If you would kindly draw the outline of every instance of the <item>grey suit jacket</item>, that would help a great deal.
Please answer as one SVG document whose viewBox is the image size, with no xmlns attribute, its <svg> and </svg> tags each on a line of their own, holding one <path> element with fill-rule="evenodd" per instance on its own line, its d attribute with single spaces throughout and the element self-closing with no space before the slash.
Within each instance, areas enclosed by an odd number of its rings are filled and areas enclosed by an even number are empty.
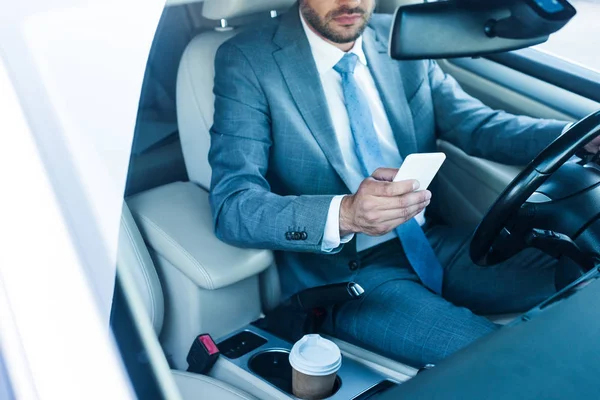
<svg viewBox="0 0 600 400">
<path fill-rule="evenodd" d="M 242 33 L 220 46 L 215 61 L 215 111 L 209 158 L 213 171 L 210 198 L 216 234 L 221 240 L 240 247 L 275 249 L 284 297 L 308 287 L 351 279 L 355 269 L 356 248 L 355 240 L 329 254 L 322 254 L 321 247 L 329 205 L 335 195 L 348 193 L 347 172 L 336 138 L 322 87 L 309 44 L 301 25 L 298 9 L 294 8 L 281 17 L 257 29 Z M 513 116 L 487 107 L 464 92 L 452 77 L 445 74 L 434 61 L 399 62 L 388 58 L 387 47 L 391 16 L 375 14 L 364 34 L 364 50 L 394 133 L 399 150 L 404 157 L 410 153 L 436 151 L 436 138 L 442 138 L 455 144 L 469 154 L 509 164 L 525 164 L 561 133 L 565 123 Z"/>
</svg>

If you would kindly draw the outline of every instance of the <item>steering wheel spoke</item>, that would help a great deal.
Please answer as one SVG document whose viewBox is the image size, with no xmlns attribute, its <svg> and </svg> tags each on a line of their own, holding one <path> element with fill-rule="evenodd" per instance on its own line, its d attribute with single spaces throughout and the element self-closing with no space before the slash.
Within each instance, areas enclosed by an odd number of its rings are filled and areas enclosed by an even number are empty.
<svg viewBox="0 0 600 400">
<path fill-rule="evenodd" d="M 557 233 L 545 234 L 543 230 L 530 229 L 540 221 L 539 215 L 535 216 L 536 205 L 522 207 L 541 185 L 545 182 L 580 149 L 600 135 L 600 111 L 591 114 L 571 127 L 538 155 L 507 187 L 487 213 L 477 228 L 471 241 L 470 254 L 473 261 L 482 266 L 494 265 L 511 257 L 527 247 L 536 247 L 545 252 L 554 252 L 571 258 L 587 269 L 594 258 L 582 252 L 579 248 L 568 236 Z"/>
</svg>

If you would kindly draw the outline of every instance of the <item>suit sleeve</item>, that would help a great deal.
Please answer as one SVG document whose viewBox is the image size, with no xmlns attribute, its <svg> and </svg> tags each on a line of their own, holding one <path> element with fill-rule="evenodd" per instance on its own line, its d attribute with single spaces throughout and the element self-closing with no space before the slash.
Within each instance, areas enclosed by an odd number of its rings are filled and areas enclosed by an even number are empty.
<svg viewBox="0 0 600 400">
<path fill-rule="evenodd" d="M 221 240 L 236 246 L 302 252 L 321 252 L 322 243 L 329 207 L 334 196 L 317 195 L 283 196 L 272 193 L 266 176 L 269 165 L 269 156 L 273 145 L 269 107 L 268 101 L 251 65 L 241 50 L 232 44 L 226 43 L 218 50 L 215 61 L 215 108 L 214 121 L 211 131 L 211 144 L 209 155 L 212 172 L 210 199 L 215 233 Z"/>
<path fill-rule="evenodd" d="M 567 123 L 563 121 L 537 119 L 523 116 L 514 116 L 503 111 L 493 110 L 464 92 L 454 78 L 444 73 L 435 61 L 429 61 L 428 69 L 429 81 L 431 87 L 437 132 L 439 137 L 456 145 L 470 155 L 476 156 L 511 165 L 526 165 L 540 152 L 561 134 Z"/>
</svg>

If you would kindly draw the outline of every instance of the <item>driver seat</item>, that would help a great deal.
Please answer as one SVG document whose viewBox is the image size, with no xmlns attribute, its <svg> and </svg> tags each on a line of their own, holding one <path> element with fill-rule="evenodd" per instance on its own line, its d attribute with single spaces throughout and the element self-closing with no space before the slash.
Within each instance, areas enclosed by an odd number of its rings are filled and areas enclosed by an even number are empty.
<svg viewBox="0 0 600 400">
<path fill-rule="evenodd" d="M 185 358 L 191 342 L 199 333 L 210 333 L 216 340 L 242 328 L 279 304 L 281 299 L 279 278 L 271 251 L 234 248 L 222 242 L 214 235 L 211 211 L 208 200 L 211 172 L 208 157 L 210 142 L 209 130 L 213 122 L 214 104 L 213 88 L 215 55 L 220 45 L 240 30 L 231 28 L 202 32 L 189 43 L 181 59 L 177 80 L 177 113 L 182 148 L 190 182 L 177 182 L 155 188 L 128 198 L 127 202 L 155 263 L 165 296 L 164 322 L 159 341 L 175 369 L 186 369 Z M 206 0 L 203 4 L 203 16 L 208 19 L 226 21 L 240 17 L 246 22 L 261 18 L 268 19 L 271 9 L 285 10 L 294 4 L 296 0 Z M 415 369 L 358 347 L 336 340 L 345 355 L 360 360 L 402 382 L 415 374 Z M 226 381 L 232 377 L 236 370 L 232 369 L 218 377 Z"/>
<path fill-rule="evenodd" d="M 188 45 L 182 57 L 177 78 L 177 115 L 182 149 L 187 170 L 190 181 L 209 192 L 212 171 L 208 159 L 208 154 L 210 147 L 210 129 L 213 123 L 214 107 L 213 85 L 214 81 L 214 61 L 218 48 L 226 41 L 239 33 L 244 27 L 227 27 L 199 34 Z M 202 12 L 204 18 L 217 21 L 229 21 L 235 18 L 255 16 L 259 18 L 258 13 L 263 13 L 262 17 L 268 17 L 268 13 L 274 10 L 286 10 L 294 5 L 295 0 L 204 0 Z M 280 303 L 280 285 L 276 266 L 273 265 L 261 275 L 261 297 L 264 312 L 273 309 Z"/>
</svg>

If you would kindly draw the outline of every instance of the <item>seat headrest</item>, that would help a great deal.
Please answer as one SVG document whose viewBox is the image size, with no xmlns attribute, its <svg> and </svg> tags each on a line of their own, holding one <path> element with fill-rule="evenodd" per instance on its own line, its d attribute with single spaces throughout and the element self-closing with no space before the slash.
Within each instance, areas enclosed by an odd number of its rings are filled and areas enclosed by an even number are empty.
<svg viewBox="0 0 600 400">
<path fill-rule="evenodd" d="M 273 10 L 285 10 L 291 7 L 297 0 L 205 0 L 203 4 L 202 13 L 204 18 L 215 20 L 227 19 L 254 14 L 260 12 L 267 12 Z"/>
</svg>

